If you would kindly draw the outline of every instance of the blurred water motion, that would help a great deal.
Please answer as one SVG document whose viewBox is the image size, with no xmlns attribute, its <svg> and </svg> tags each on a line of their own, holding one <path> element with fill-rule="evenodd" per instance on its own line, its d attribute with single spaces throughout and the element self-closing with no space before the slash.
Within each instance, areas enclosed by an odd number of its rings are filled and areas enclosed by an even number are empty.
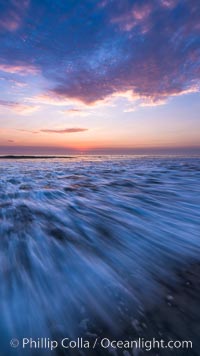
<svg viewBox="0 0 200 356">
<path fill-rule="evenodd" d="M 5 340 L 15 337 L 40 337 L 63 336 L 74 337 L 97 334 L 105 329 L 116 336 L 126 332 L 126 328 L 133 324 L 137 313 L 160 302 L 162 291 L 162 282 L 175 279 L 174 269 L 199 258 L 200 244 L 199 224 L 200 220 L 200 160 L 196 158 L 162 157 L 85 157 L 66 160 L 62 159 L 42 160 L 0 160 L 0 281 L 1 285 L 0 294 L 1 309 L 0 334 Z"/>
</svg>

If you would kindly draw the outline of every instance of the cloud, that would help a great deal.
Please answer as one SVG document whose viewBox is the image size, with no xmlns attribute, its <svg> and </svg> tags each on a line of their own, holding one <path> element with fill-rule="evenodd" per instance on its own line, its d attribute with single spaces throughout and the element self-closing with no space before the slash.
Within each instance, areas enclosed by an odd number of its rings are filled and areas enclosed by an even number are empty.
<svg viewBox="0 0 200 356">
<path fill-rule="evenodd" d="M 140 26 L 142 30 L 141 32 L 145 33 L 148 30 L 147 21 L 150 15 L 153 10 L 153 3 L 143 3 L 137 4 L 137 1 L 135 4 L 131 5 L 119 14 L 114 15 L 116 14 L 111 15 L 111 22 L 118 25 L 121 31 L 131 31 L 135 27 Z"/>
<path fill-rule="evenodd" d="M 38 131 L 29 130 L 21 129 L 17 129 L 17 131 L 28 133 L 37 134 L 40 132 Z"/>
<path fill-rule="evenodd" d="M 26 104 L 27 103 L 22 103 L 11 101 L 4 100 L 0 100 L 0 106 L 3 106 L 10 109 L 14 111 L 15 113 L 24 115 L 33 113 L 39 109 L 39 106 Z"/>
<path fill-rule="evenodd" d="M 73 109 L 69 109 L 65 111 L 68 113 L 70 113 L 75 114 L 73 113 L 77 114 L 81 114 L 79 113 L 83 112 L 79 109 L 71 108 Z"/>
<path fill-rule="evenodd" d="M 23 76 L 28 74 L 33 75 L 39 74 L 39 69 L 35 67 L 30 65 L 17 64 L 9 65 L 11 64 L 7 64 L 3 63 L 5 64 L 0 64 L 0 71 L 2 71 L 6 73 L 13 74 L 19 74 Z"/>
<path fill-rule="evenodd" d="M 0 98 L 0 106 L 2 106 L 11 107 L 11 108 L 15 106 L 16 105 L 18 104 L 15 102 L 5 100 L 1 100 Z"/>
<path fill-rule="evenodd" d="M 0 32 L 2 31 L 6 31 L 13 32 L 17 30 L 21 27 L 23 20 L 24 17 L 27 12 L 27 11 L 29 4 L 29 0 L 20 0 L 20 2 L 15 0 L 7 0 L 5 5 L 2 4 L 0 8 L 1 12 L 0 15 Z"/>
<path fill-rule="evenodd" d="M 52 92 L 47 91 L 47 92 L 42 94 L 36 95 L 32 97 L 27 97 L 26 100 L 28 102 L 36 104 L 50 105 L 55 106 L 68 106 L 73 104 L 73 102 L 76 106 L 76 104 L 81 105 L 80 101 L 79 101 L 75 98 L 71 100 L 69 98 L 61 97 Z M 82 105 L 83 107 L 83 104 Z"/>
<path fill-rule="evenodd" d="M 155 107 L 164 105 L 166 102 L 166 100 L 165 99 L 161 100 L 163 99 L 157 100 L 159 99 L 150 100 L 152 99 L 148 100 L 145 99 L 141 101 L 140 106 L 143 107 Z"/>
<path fill-rule="evenodd" d="M 70 133 L 83 132 L 89 130 L 86 128 L 67 128 L 65 129 L 41 129 L 36 131 L 36 130 L 17 129 L 16 130 L 21 132 L 35 134 L 39 134 L 40 132 L 45 133 L 54 133 L 61 134 Z"/>
<path fill-rule="evenodd" d="M 34 113 L 35 112 L 39 109 L 39 106 L 36 106 L 24 104 L 19 104 L 19 103 L 13 108 L 15 112 L 23 115 L 30 114 Z"/>
<path fill-rule="evenodd" d="M 55 133 L 59 134 L 72 133 L 83 132 L 89 130 L 86 128 L 68 128 L 64 129 L 59 129 L 61 130 L 53 129 L 44 129 L 40 130 L 40 132 L 49 133 Z"/>
<path fill-rule="evenodd" d="M 162 4 L 164 8 L 165 7 L 171 9 L 175 7 L 178 3 L 178 0 L 161 0 L 161 6 Z"/>
<path fill-rule="evenodd" d="M 200 55 L 199 44 L 200 32 L 199 17 L 200 5 L 199 0 L 154 0 L 150 1 L 140 0 L 102 0 L 98 2 L 85 0 L 83 5 L 76 1 L 62 2 L 55 0 L 49 0 L 42 3 L 32 0 L 28 1 L 22 0 L 22 6 L 16 5 L 18 1 L 10 0 L 3 4 L 0 13 L 1 46 L 0 61 L 0 70 L 14 75 L 33 74 L 39 71 L 48 83 L 45 90 L 47 94 L 36 98 L 40 103 L 61 106 L 68 105 L 84 105 L 89 106 L 121 93 L 131 93 L 130 97 L 137 97 L 153 103 L 164 101 L 171 96 L 181 95 L 195 88 L 199 92 L 200 70 Z M 17 30 L 19 35 L 14 35 Z"/>
<path fill-rule="evenodd" d="M 85 109 L 71 108 L 71 109 L 61 110 L 60 112 L 67 115 L 79 117 L 85 117 L 90 115 L 92 113 L 86 109 L 84 110 Z"/>
<path fill-rule="evenodd" d="M 168 1 L 168 3 L 158 2 L 152 2 L 150 6 L 143 2 L 137 4 L 137 1 L 133 7 L 131 2 L 126 2 L 127 6 L 121 4 L 121 6 L 116 4 L 115 11 L 108 6 L 107 15 L 110 19 L 110 26 L 113 26 L 118 31 L 120 40 L 116 41 L 116 45 L 119 49 L 118 54 L 114 53 L 116 60 L 112 66 L 108 63 L 104 63 L 104 57 L 109 56 L 106 51 L 103 56 L 96 71 L 87 66 L 83 58 L 79 72 L 76 68 L 68 74 L 67 82 L 64 77 L 59 79 L 58 84 L 54 89 L 54 92 L 61 97 L 67 97 L 78 98 L 86 103 L 90 103 L 106 97 L 114 93 L 132 91 L 133 96 L 138 95 L 152 101 L 164 101 L 168 96 L 181 95 L 183 92 L 188 91 L 196 84 L 197 91 L 199 91 L 199 77 L 200 71 L 197 53 L 199 53 L 197 38 L 200 32 L 197 28 L 198 19 L 196 12 L 198 7 L 196 1 L 186 2 L 178 7 L 178 1 Z M 193 18 L 188 17 L 188 11 Z M 112 46 L 109 54 L 112 54 Z"/>
</svg>

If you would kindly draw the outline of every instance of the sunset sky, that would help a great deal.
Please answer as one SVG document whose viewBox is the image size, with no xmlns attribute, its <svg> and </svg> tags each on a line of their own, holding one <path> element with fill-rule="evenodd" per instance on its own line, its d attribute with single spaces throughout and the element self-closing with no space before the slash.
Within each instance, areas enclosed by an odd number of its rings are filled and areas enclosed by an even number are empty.
<svg viewBox="0 0 200 356">
<path fill-rule="evenodd" d="M 0 154 L 46 154 L 74 152 L 123 152 L 140 149 L 196 148 L 200 147 L 200 98 L 199 92 L 200 64 L 200 0 L 65 0 L 0 0 Z"/>
</svg>

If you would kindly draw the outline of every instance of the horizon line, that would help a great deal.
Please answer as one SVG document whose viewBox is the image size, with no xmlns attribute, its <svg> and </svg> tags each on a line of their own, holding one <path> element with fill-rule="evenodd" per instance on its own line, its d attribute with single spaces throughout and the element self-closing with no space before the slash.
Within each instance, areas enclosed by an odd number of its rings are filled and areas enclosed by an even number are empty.
<svg viewBox="0 0 200 356">
<path fill-rule="evenodd" d="M 157 147 L 154 146 L 150 147 L 103 147 L 81 148 L 64 147 L 46 146 L 0 146 L 0 156 L 57 156 L 59 155 L 63 156 L 88 154 L 155 154 L 171 154 L 200 153 L 200 146 L 195 145 L 191 146 L 177 146 L 165 147 L 167 146 Z"/>
</svg>

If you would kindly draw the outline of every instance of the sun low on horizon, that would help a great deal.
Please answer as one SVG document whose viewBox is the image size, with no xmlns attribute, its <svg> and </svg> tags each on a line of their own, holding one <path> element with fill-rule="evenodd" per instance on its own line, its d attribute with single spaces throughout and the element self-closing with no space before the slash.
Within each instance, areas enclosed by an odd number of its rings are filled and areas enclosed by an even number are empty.
<svg viewBox="0 0 200 356">
<path fill-rule="evenodd" d="M 0 2 L 0 86 L 1 90 L 0 105 L 0 154 L 44 154 L 76 152 L 126 152 L 141 149 L 150 150 L 154 148 L 158 150 L 169 149 L 200 149 L 200 124 L 199 115 L 200 109 L 199 82 L 200 66 L 200 28 L 199 23 L 200 5 L 198 0 L 98 0 L 71 1 L 51 0 L 40 1 L 30 0 Z"/>
</svg>

